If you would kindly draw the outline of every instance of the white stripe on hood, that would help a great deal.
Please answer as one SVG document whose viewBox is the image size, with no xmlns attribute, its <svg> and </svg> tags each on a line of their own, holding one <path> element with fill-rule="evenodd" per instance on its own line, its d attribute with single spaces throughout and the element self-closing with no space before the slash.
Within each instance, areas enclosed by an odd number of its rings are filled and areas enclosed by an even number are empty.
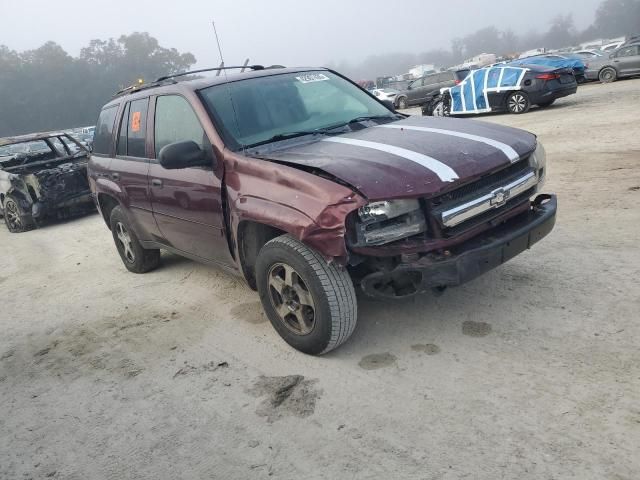
<svg viewBox="0 0 640 480">
<path fill-rule="evenodd" d="M 510 146 L 506 144 L 489 138 L 457 131 L 435 128 L 415 126 L 386 124 L 387 125 L 379 125 L 378 128 L 383 128 L 402 129 L 426 132 L 452 136 L 466 139 L 487 144 L 496 148 L 502 151 L 512 163 L 520 159 L 519 154 Z"/>
<path fill-rule="evenodd" d="M 412 161 L 430 170 L 434 173 L 444 182 L 449 182 L 458 179 L 459 177 L 454 170 L 445 164 L 433 158 L 417 152 L 386 144 L 375 142 L 354 139 L 346 137 L 328 137 L 322 141 L 344 144 L 373 149 L 389 153 Z"/>
</svg>

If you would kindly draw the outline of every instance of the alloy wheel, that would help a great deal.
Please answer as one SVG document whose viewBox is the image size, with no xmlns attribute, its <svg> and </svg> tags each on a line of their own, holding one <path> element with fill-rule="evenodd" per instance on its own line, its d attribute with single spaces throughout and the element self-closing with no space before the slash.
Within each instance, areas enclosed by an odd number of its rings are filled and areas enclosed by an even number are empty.
<svg viewBox="0 0 640 480">
<path fill-rule="evenodd" d="M 123 251 L 125 257 L 129 263 L 135 263 L 135 255 L 132 246 L 132 242 L 131 237 L 126 227 L 120 222 L 116 222 L 116 235 Z"/>
<path fill-rule="evenodd" d="M 315 305 L 312 295 L 303 279 L 291 266 L 283 263 L 276 263 L 270 269 L 268 275 L 269 298 L 280 320 L 287 329 L 298 335 L 307 335 L 311 333 L 315 325 Z"/>
<path fill-rule="evenodd" d="M 19 213 L 18 208 L 16 203 L 11 200 L 7 200 L 4 206 L 5 214 L 7 221 L 11 228 L 11 230 L 19 230 L 23 228 L 22 220 Z"/>
<path fill-rule="evenodd" d="M 527 101 L 525 97 L 521 94 L 517 93 L 510 97 L 509 102 L 509 108 L 512 112 L 516 113 L 520 113 L 524 111 L 526 107 Z"/>
</svg>

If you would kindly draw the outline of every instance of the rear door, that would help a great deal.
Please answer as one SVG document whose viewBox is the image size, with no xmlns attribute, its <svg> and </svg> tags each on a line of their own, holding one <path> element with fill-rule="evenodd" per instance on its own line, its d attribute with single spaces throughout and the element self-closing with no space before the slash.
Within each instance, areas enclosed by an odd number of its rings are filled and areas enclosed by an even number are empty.
<svg viewBox="0 0 640 480">
<path fill-rule="evenodd" d="M 160 236 L 152 211 L 148 182 L 149 160 L 147 153 L 146 139 L 149 97 L 130 101 L 125 104 L 118 130 L 115 155 L 110 167 L 112 179 L 121 188 L 123 201 L 136 227 L 136 232 L 141 240 L 158 240 Z"/>
<path fill-rule="evenodd" d="M 629 75 L 634 75 L 640 73 L 640 45 L 631 45 L 633 46 L 624 47 L 618 50 L 615 55 L 614 62 L 620 75 L 626 76 Z"/>
<path fill-rule="evenodd" d="M 222 201 L 222 183 L 223 165 L 221 161 L 215 163 L 213 149 L 200 120 L 185 97 L 176 94 L 159 96 L 155 98 L 153 141 L 155 156 L 151 163 L 149 174 L 151 193 L 154 215 L 162 234 L 169 246 L 198 257 L 230 265 L 232 260 L 226 238 Z M 162 167 L 157 160 L 157 156 L 163 147 L 171 143 L 190 140 L 194 141 L 207 153 L 211 161 L 210 165 L 203 167 L 191 167 L 169 170 Z"/>
<path fill-rule="evenodd" d="M 409 105 L 417 105 L 422 94 L 423 78 L 421 78 L 416 80 L 410 84 L 411 89 L 407 91 L 407 100 Z"/>
</svg>

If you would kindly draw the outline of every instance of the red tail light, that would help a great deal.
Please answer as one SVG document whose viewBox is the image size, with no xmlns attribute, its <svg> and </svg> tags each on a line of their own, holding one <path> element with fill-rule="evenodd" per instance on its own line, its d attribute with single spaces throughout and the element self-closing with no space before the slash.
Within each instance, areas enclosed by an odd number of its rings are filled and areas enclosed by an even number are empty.
<svg viewBox="0 0 640 480">
<path fill-rule="evenodd" d="M 536 76 L 537 79 L 548 80 L 560 79 L 560 74 L 554 73 L 543 73 L 545 74 L 540 74 Z"/>
<path fill-rule="evenodd" d="M 459 85 L 461 82 L 460 80 L 456 79 L 455 81 L 455 85 Z"/>
</svg>

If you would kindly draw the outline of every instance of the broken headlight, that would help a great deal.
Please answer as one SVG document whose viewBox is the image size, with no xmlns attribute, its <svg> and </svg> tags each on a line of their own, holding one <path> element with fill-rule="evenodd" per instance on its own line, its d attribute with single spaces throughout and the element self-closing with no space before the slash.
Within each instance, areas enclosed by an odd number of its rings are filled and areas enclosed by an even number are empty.
<svg viewBox="0 0 640 480">
<path fill-rule="evenodd" d="M 529 163 L 534 169 L 538 178 L 538 182 L 537 189 L 539 191 L 545 183 L 546 175 L 546 153 L 542 143 L 538 142 L 536 149 L 529 159 Z"/>
<path fill-rule="evenodd" d="M 358 244 L 374 246 L 381 245 L 412 236 L 426 231 L 426 223 L 424 214 L 417 199 L 409 200 L 396 200 L 372 202 L 358 209 L 359 220 L 358 225 Z"/>
</svg>

